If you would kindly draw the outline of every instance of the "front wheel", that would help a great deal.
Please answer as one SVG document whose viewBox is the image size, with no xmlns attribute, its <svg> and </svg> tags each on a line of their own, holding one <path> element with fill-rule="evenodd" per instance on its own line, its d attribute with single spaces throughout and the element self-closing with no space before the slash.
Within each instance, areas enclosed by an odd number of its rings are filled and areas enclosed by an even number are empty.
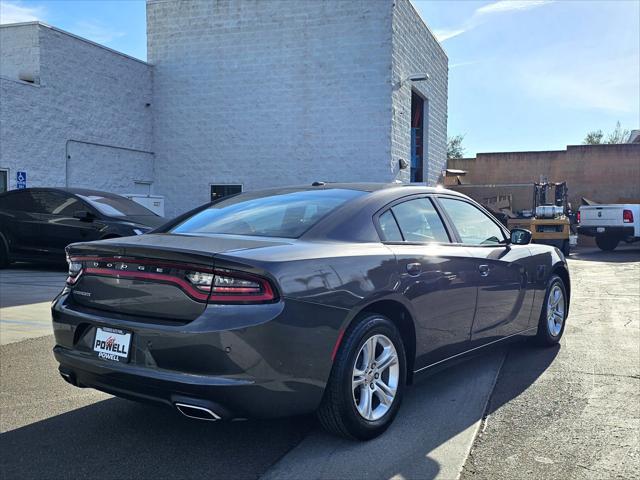
<svg viewBox="0 0 640 480">
<path fill-rule="evenodd" d="M 10 264 L 9 256 L 7 250 L 2 243 L 1 239 L 0 241 L 0 269 L 8 267 Z"/>
<path fill-rule="evenodd" d="M 378 314 L 365 314 L 355 320 L 353 325 L 346 333 L 335 360 L 322 402 L 317 413 L 318 418 L 323 427 L 331 433 L 344 437 L 362 440 L 368 440 L 381 434 L 389 427 L 398 411 L 403 395 L 406 377 L 406 359 L 404 346 L 398 328 L 387 318 Z"/>
<path fill-rule="evenodd" d="M 599 248 L 604 251 L 613 251 L 617 246 L 619 242 L 618 238 L 608 235 L 601 235 L 596 237 L 596 243 Z"/>
<path fill-rule="evenodd" d="M 560 340 L 563 334 L 565 327 L 566 318 L 568 311 L 568 300 L 565 286 L 563 281 L 558 275 L 552 275 L 547 288 L 544 305 L 539 321 L 537 336 L 536 337 L 539 344 L 549 346 L 557 344 Z"/>
</svg>

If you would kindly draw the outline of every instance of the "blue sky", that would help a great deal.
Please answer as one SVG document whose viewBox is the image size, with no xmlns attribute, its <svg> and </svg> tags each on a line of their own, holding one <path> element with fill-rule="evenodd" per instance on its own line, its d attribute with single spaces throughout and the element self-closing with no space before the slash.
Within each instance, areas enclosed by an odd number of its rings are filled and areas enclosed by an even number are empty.
<svg viewBox="0 0 640 480">
<path fill-rule="evenodd" d="M 568 144 L 580 144 L 587 131 L 594 129 L 612 130 L 618 120 L 626 129 L 640 128 L 640 0 L 579 1 L 575 0 L 488 1 L 412 0 L 415 6 L 435 34 L 440 38 L 449 58 L 449 135 L 464 134 L 467 156 L 480 152 L 562 149 Z M 0 23 L 37 19 L 142 59 L 146 59 L 145 0 L 86 1 L 70 0 L 0 0 Z"/>
</svg>

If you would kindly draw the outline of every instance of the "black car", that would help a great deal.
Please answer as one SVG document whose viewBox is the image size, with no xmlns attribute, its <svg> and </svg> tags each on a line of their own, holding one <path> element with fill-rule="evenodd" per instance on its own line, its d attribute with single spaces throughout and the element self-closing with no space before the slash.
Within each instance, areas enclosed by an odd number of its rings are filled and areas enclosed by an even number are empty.
<svg viewBox="0 0 640 480">
<path fill-rule="evenodd" d="M 332 433 L 359 439 L 372 438 L 385 430 L 397 413 L 405 388 L 420 372 L 506 339 L 534 337 L 543 345 L 556 344 L 562 336 L 569 307 L 570 285 L 567 264 L 561 252 L 550 246 L 529 244 L 531 233 L 525 230 L 508 231 L 479 205 L 459 192 L 416 186 L 319 183 L 315 186 L 268 190 L 226 197 L 180 217 L 150 235 L 70 245 L 68 284 L 52 304 L 56 357 L 61 375 L 72 385 L 95 388 L 118 396 L 170 405 L 189 417 L 207 420 L 295 415 L 316 411 L 321 423 Z"/>
<path fill-rule="evenodd" d="M 0 194 L 0 267 L 6 267 L 11 261 L 42 261 L 65 262 L 65 247 L 70 243 L 136 235 L 145 233 L 167 221 L 144 207 L 123 196 L 99 191 L 73 188 L 30 188 L 28 189 L 14 190 Z"/>
</svg>

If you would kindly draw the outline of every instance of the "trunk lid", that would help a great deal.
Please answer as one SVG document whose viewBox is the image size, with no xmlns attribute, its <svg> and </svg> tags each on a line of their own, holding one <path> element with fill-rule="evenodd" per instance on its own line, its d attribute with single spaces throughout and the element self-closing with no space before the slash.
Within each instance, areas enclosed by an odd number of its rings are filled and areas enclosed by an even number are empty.
<svg viewBox="0 0 640 480">
<path fill-rule="evenodd" d="M 282 242 L 270 240 L 257 240 L 250 238 L 223 236 L 196 236 L 165 234 L 148 234 L 139 236 L 70 245 L 66 251 L 72 260 L 82 264 L 82 272 L 72 284 L 71 294 L 75 302 L 87 307 L 142 317 L 167 319 L 182 322 L 188 322 L 198 317 L 206 307 L 209 291 L 201 289 L 191 283 L 187 275 L 192 272 L 213 273 L 214 258 L 217 253 L 276 245 Z"/>
<path fill-rule="evenodd" d="M 581 214 L 580 223 L 583 224 L 588 223 L 597 224 L 603 221 L 612 222 L 618 221 L 621 225 L 623 222 L 623 208 L 620 206 L 589 206 L 589 207 L 580 207 L 580 216 Z"/>
</svg>

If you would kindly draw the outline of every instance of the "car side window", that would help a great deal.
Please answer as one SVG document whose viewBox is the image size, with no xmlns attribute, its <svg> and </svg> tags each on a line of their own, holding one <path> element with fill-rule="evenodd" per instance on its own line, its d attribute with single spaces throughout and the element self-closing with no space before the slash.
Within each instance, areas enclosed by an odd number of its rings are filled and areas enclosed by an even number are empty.
<svg viewBox="0 0 640 480">
<path fill-rule="evenodd" d="M 89 210 L 80 200 L 75 197 L 71 196 L 67 196 L 62 203 L 60 203 L 54 208 L 53 213 L 55 215 L 61 215 L 67 217 L 72 217 L 75 212 L 82 210 L 86 211 Z"/>
<path fill-rule="evenodd" d="M 69 210 L 78 210 L 79 205 L 77 201 L 74 197 L 56 192 L 42 191 L 32 191 L 31 193 L 35 206 L 35 212 L 53 215 L 59 215 L 68 214 Z"/>
<path fill-rule="evenodd" d="M 488 245 L 497 244 L 505 239 L 502 229 L 487 215 L 481 210 L 475 206 L 465 201 L 449 198 L 440 197 L 439 200 L 453 223 L 460 236 L 462 243 L 472 245 Z"/>
<path fill-rule="evenodd" d="M 426 198 L 417 198 L 393 206 L 392 209 L 405 241 L 414 242 L 431 242 L 446 243 L 451 242 L 443 223 L 432 202 Z"/>
<path fill-rule="evenodd" d="M 397 241 L 401 242 L 403 238 L 397 223 L 391 211 L 388 210 L 379 216 L 378 222 L 385 241 Z"/>
<path fill-rule="evenodd" d="M 30 212 L 33 212 L 35 207 L 33 201 L 30 191 L 12 191 L 0 198 L 0 209 L 7 210 Z"/>
</svg>

